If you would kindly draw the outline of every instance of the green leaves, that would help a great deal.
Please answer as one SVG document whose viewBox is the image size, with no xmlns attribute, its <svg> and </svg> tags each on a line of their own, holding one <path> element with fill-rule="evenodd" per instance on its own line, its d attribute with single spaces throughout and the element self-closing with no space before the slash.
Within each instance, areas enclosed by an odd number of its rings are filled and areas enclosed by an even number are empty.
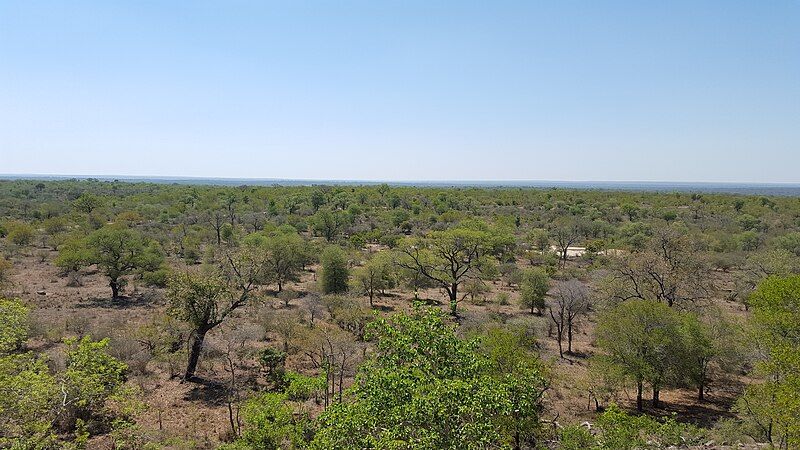
<svg viewBox="0 0 800 450">
<path fill-rule="evenodd" d="M 515 439 L 523 439 L 537 428 L 541 398 L 547 385 L 537 360 L 518 347 L 519 360 L 504 358 L 494 360 L 501 352 L 484 353 L 478 340 L 462 340 L 456 337 L 453 327 L 445 322 L 441 312 L 433 309 L 419 308 L 410 315 L 400 314 L 387 319 L 379 319 L 368 327 L 367 337 L 375 340 L 376 352 L 360 369 L 355 385 L 348 392 L 347 401 L 329 407 L 320 418 L 320 427 L 311 448 L 477 449 L 489 447 L 510 448 Z M 493 342 L 514 342 L 496 337 Z"/>
<path fill-rule="evenodd" d="M 119 290 L 126 284 L 122 277 L 135 273 L 151 272 L 160 268 L 164 260 L 161 250 L 157 243 L 147 239 L 138 232 L 120 225 L 107 225 L 91 233 L 84 238 L 72 239 L 61 246 L 56 264 L 67 270 L 75 270 L 88 265 L 96 264 L 99 270 L 109 277 L 113 296 L 117 297 Z"/>
<path fill-rule="evenodd" d="M 88 335 L 79 340 L 73 339 L 64 340 L 67 347 L 67 369 L 64 374 L 64 380 L 70 396 L 69 400 L 80 408 L 89 410 L 97 409 L 113 394 L 121 387 L 125 380 L 126 364 L 109 355 L 106 350 L 109 343 L 109 338 L 94 342 Z"/>
<path fill-rule="evenodd" d="M 223 309 L 221 304 L 229 298 L 230 292 L 222 279 L 213 275 L 203 275 L 187 273 L 175 273 L 168 282 L 167 297 L 169 302 L 168 311 L 171 316 L 187 322 L 196 328 L 204 327 L 221 320 L 220 313 Z"/>
<path fill-rule="evenodd" d="M 25 307 L 20 300 L 0 298 L 0 355 L 19 350 L 26 339 L 28 335 L 28 308 Z"/>
<path fill-rule="evenodd" d="M 764 358 L 758 363 L 754 375 L 761 377 L 760 381 L 750 385 L 737 407 L 747 417 L 757 422 L 760 429 L 765 430 L 764 437 L 771 442 L 787 448 L 800 447 L 800 373 L 800 276 L 784 277 L 771 277 L 762 282 L 749 298 L 753 309 L 754 335 L 757 346 L 764 352 Z"/>
</svg>

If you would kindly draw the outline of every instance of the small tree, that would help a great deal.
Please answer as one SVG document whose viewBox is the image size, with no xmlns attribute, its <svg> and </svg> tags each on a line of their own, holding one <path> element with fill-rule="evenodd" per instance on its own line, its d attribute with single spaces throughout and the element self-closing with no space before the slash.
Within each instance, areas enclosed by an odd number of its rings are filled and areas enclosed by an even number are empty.
<svg viewBox="0 0 800 450">
<path fill-rule="evenodd" d="M 321 276 L 321 289 L 323 293 L 328 294 L 345 293 L 348 289 L 349 272 L 347 255 L 339 246 L 331 245 L 324 250 L 321 256 L 322 271 Z"/>
<path fill-rule="evenodd" d="M 650 382 L 653 392 L 653 407 L 659 407 L 659 396 L 660 388 L 665 385 L 679 365 L 679 361 L 674 357 L 681 354 L 678 313 L 663 303 L 645 300 L 628 300 L 601 314 L 596 331 L 598 346 L 606 353 L 597 357 L 597 361 L 602 364 L 607 364 L 621 371 L 625 377 L 633 381 L 637 388 L 636 407 L 641 411 L 643 407 L 642 397 L 644 383 Z"/>
<path fill-rule="evenodd" d="M 125 276 L 140 271 L 153 271 L 163 263 L 163 257 L 157 244 L 132 229 L 110 225 L 99 229 L 91 233 L 84 239 L 62 246 L 56 263 L 62 267 L 72 269 L 82 266 L 96 264 L 99 270 L 109 278 L 109 285 L 112 291 L 112 299 L 118 299 L 120 291 L 125 285 Z"/>
<path fill-rule="evenodd" d="M 326 209 L 321 209 L 312 217 L 313 229 L 316 234 L 323 236 L 329 242 L 335 240 L 344 224 L 344 220 L 340 211 L 333 211 Z"/>
<path fill-rule="evenodd" d="M 20 247 L 28 246 L 33 240 L 34 236 L 34 230 L 32 226 L 24 222 L 14 222 L 8 225 L 8 230 L 7 239 L 14 244 Z"/>
<path fill-rule="evenodd" d="M 231 293 L 222 279 L 216 276 L 207 276 L 184 273 L 172 276 L 169 281 L 167 295 L 169 302 L 169 314 L 188 323 L 192 329 L 189 339 L 189 353 L 187 367 L 184 373 L 184 380 L 191 380 L 194 376 L 207 332 L 220 324 L 234 308 L 232 302 Z"/>
<path fill-rule="evenodd" d="M 557 338 L 560 356 L 563 357 L 563 352 L 562 341 L 565 331 L 567 336 L 567 352 L 572 353 L 573 332 L 579 319 L 588 312 L 590 305 L 588 290 L 579 280 L 573 279 L 564 282 L 558 283 L 554 291 L 553 300 L 549 309 L 551 319 L 554 323 L 557 329 Z"/>
<path fill-rule="evenodd" d="M 578 219 L 572 218 L 564 218 L 553 224 L 550 231 L 550 235 L 552 239 L 556 244 L 561 259 L 562 265 L 567 263 L 568 249 L 584 236 L 584 226 Z"/>
<path fill-rule="evenodd" d="M 548 274 L 540 269 L 529 269 L 524 273 L 523 280 L 520 287 L 521 289 L 520 301 L 525 308 L 530 308 L 531 314 L 537 313 L 541 314 L 545 307 L 545 298 L 549 289 L 550 283 Z"/>
<path fill-rule="evenodd" d="M 279 230 L 266 236 L 259 234 L 253 234 L 244 239 L 246 243 L 258 246 L 265 252 L 266 272 L 269 281 L 276 283 L 278 287 L 278 292 L 282 292 L 285 285 L 291 281 L 297 281 L 299 272 L 303 266 L 306 243 L 294 230 L 283 230 Z"/>
<path fill-rule="evenodd" d="M 378 254 L 366 262 L 363 266 L 356 269 L 354 275 L 356 289 L 369 297 L 370 307 L 374 306 L 373 301 L 375 295 L 379 295 L 389 288 L 394 287 L 394 281 L 391 270 L 391 262 L 382 254 Z"/>
</svg>

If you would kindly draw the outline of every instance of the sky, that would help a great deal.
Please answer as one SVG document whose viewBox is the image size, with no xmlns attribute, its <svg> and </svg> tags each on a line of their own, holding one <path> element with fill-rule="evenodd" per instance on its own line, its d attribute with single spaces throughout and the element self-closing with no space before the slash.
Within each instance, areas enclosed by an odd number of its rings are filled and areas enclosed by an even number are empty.
<svg viewBox="0 0 800 450">
<path fill-rule="evenodd" d="M 0 0 L 0 174 L 53 174 L 376 180 L 503 180 L 800 182 L 800 1 L 519 1 L 202 1 L 54 1 Z"/>
</svg>

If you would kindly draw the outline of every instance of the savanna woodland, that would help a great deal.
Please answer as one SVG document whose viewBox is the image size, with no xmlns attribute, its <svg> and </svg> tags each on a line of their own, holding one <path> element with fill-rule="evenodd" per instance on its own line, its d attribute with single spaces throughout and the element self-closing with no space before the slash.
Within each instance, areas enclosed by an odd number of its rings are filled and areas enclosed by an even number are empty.
<svg viewBox="0 0 800 450">
<path fill-rule="evenodd" d="M 800 198 L 709 194 L 622 192 L 596 190 L 371 186 L 227 187 L 114 182 L 93 180 L 0 181 L 0 449 L 614 449 L 677 448 L 800 448 Z"/>
</svg>

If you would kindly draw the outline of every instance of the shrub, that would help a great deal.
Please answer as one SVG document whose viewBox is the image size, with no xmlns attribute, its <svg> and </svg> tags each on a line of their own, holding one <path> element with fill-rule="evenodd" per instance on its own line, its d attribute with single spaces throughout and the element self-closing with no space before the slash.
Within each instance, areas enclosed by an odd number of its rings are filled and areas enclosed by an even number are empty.
<svg viewBox="0 0 800 450">
<path fill-rule="evenodd" d="M 22 304 L 20 300 L 12 299 L 4 299 L 0 298 L 0 317 L 3 317 L 0 321 L 0 354 L 10 353 L 20 349 L 28 335 L 28 322 L 29 310 Z"/>
<path fill-rule="evenodd" d="M 145 285 L 152 287 L 157 287 L 162 288 L 166 287 L 168 278 L 170 274 L 168 269 L 164 268 L 161 268 L 154 271 L 150 271 L 142 273 L 142 280 Z"/>
</svg>

